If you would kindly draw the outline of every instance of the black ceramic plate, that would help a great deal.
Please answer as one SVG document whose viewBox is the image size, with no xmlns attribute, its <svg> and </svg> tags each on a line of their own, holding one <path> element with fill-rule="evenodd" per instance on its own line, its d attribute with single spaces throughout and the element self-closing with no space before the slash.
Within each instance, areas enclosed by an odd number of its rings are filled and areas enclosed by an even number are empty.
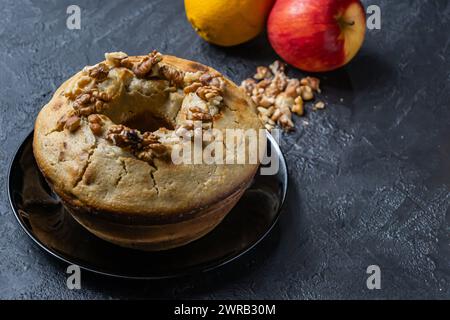
<svg viewBox="0 0 450 320">
<path fill-rule="evenodd" d="M 143 279 L 169 278 L 213 269 L 234 260 L 252 248 L 267 235 L 277 221 L 286 194 L 288 181 L 286 164 L 283 155 L 272 137 L 268 134 L 268 141 L 276 150 L 280 168 L 276 175 L 261 175 L 259 171 L 251 186 L 219 226 L 202 238 L 182 247 L 160 252 L 146 252 L 118 247 L 94 236 L 77 223 L 63 207 L 59 199 L 50 189 L 37 167 L 32 150 L 32 134 L 30 134 L 18 149 L 11 164 L 9 174 L 9 198 L 16 218 L 25 231 L 43 250 L 68 263 L 78 265 L 83 269 L 112 276 Z"/>
</svg>

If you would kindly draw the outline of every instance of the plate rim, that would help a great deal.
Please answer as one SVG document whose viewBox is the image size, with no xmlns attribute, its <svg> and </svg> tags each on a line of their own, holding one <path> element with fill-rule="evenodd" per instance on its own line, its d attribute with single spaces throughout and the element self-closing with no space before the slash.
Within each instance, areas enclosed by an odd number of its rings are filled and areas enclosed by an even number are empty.
<svg viewBox="0 0 450 320">
<path fill-rule="evenodd" d="M 32 239 L 35 245 L 55 259 L 71 265 L 78 265 L 82 269 L 92 273 L 114 278 L 137 280 L 152 280 L 171 279 L 178 278 L 190 275 L 201 274 L 220 268 L 237 260 L 258 246 L 261 241 L 267 237 L 277 223 L 284 208 L 288 190 L 289 182 L 289 173 L 287 163 L 283 153 L 279 145 L 271 134 L 266 129 L 266 136 L 274 146 L 276 152 L 281 160 L 286 172 L 283 188 L 283 193 L 281 199 L 281 203 L 270 225 L 255 242 L 237 253 L 219 260 L 219 262 L 211 265 L 202 266 L 188 268 L 186 271 L 179 272 L 172 274 L 166 274 L 151 276 L 128 275 L 119 273 L 113 273 L 92 268 L 81 263 L 77 264 L 76 261 L 71 261 L 63 255 L 52 249 L 47 246 L 30 232 L 20 218 L 18 211 L 12 199 L 11 192 L 11 173 L 19 152 L 23 147 L 25 142 L 33 136 L 34 130 L 30 131 L 16 148 L 9 162 L 6 182 L 7 196 L 10 207 L 17 222 L 28 237 Z"/>
</svg>

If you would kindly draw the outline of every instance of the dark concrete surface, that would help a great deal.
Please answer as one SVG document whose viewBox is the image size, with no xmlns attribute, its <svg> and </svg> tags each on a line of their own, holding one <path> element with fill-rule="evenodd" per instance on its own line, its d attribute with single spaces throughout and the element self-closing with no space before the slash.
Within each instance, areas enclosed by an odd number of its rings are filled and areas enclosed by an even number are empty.
<svg viewBox="0 0 450 320">
<path fill-rule="evenodd" d="M 3 0 L 1 6 L 0 33 L 0 254 L 0 298 L 67 298 L 72 299 L 147 298 L 261 298 L 292 299 L 450 298 L 450 40 L 450 3 L 446 1 L 364 1 L 365 5 L 379 4 L 382 11 L 382 30 L 368 31 L 363 49 L 352 63 L 339 71 L 323 75 L 323 99 L 329 103 L 327 109 L 320 112 L 309 112 L 305 119 L 296 118 L 297 132 L 283 136 L 281 145 L 289 164 L 291 183 L 286 206 L 279 224 L 271 236 L 247 257 L 218 271 L 176 280 L 143 282 L 119 280 L 82 273 L 82 290 L 69 291 L 66 287 L 65 266 L 38 249 L 16 223 L 8 203 L 5 187 L 8 163 L 15 149 L 32 128 L 36 115 L 62 81 L 85 65 L 101 60 L 105 51 L 123 50 L 131 54 L 143 54 L 154 48 L 213 66 L 235 81 L 239 81 L 251 74 L 256 66 L 270 63 L 276 57 L 264 36 L 239 47 L 225 49 L 209 45 L 198 38 L 186 20 L 182 1 L 80 1 L 27 1 Z M 74 2 L 82 8 L 81 30 L 67 30 L 66 25 L 66 7 Z M 366 289 L 366 267 L 373 264 L 380 265 L 382 290 Z M 302 74 L 291 70 L 292 76 Z"/>
</svg>

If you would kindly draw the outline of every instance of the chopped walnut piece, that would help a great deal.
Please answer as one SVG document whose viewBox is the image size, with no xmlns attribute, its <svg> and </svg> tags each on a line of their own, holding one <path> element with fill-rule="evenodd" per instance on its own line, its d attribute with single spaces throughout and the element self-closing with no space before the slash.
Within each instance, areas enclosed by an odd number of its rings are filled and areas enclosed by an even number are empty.
<svg viewBox="0 0 450 320">
<path fill-rule="evenodd" d="M 62 131 L 64 128 L 67 120 L 71 117 L 77 114 L 74 112 L 76 111 L 72 110 L 68 112 L 67 113 L 60 117 L 56 124 L 56 130 L 58 131 Z"/>
<path fill-rule="evenodd" d="M 320 110 L 325 108 L 325 103 L 321 101 L 320 101 L 316 103 L 315 102 L 313 109 L 314 110 Z"/>
<path fill-rule="evenodd" d="M 294 127 L 294 123 L 292 121 L 290 117 L 285 114 L 283 114 L 279 119 L 278 121 L 283 128 L 284 129 L 289 130 L 293 128 Z"/>
<path fill-rule="evenodd" d="M 138 145 L 141 141 L 141 138 L 139 134 L 139 131 L 135 129 L 129 129 L 127 130 L 122 132 L 124 138 L 124 142 L 128 144 L 134 145 Z"/>
<path fill-rule="evenodd" d="M 70 132 L 74 132 L 80 127 L 81 123 L 81 118 L 75 115 L 70 117 L 65 121 L 65 123 L 64 127 L 70 131 Z"/>
<path fill-rule="evenodd" d="M 105 53 L 105 57 L 106 61 L 110 63 L 114 66 L 116 67 L 120 67 L 121 65 L 122 60 L 128 57 L 128 56 L 126 53 L 122 52 L 113 52 L 109 53 Z"/>
<path fill-rule="evenodd" d="M 134 66 L 134 64 L 128 56 L 127 58 L 125 58 L 121 60 L 120 61 L 120 67 L 126 68 L 132 70 Z"/>
<path fill-rule="evenodd" d="M 110 101 L 111 99 L 106 92 L 100 92 L 97 90 L 93 90 L 91 93 L 93 97 L 99 99 L 103 101 Z"/>
<path fill-rule="evenodd" d="M 183 91 L 184 91 L 185 95 L 186 94 L 190 93 L 195 92 L 203 85 L 199 82 L 193 82 L 193 83 L 185 87 Z"/>
<path fill-rule="evenodd" d="M 145 132 L 142 136 L 142 146 L 145 147 L 152 144 L 159 143 L 159 138 L 154 133 L 150 132 Z"/>
<path fill-rule="evenodd" d="M 250 78 L 247 79 L 242 81 L 240 87 L 244 89 L 245 92 L 249 95 L 251 95 L 251 93 L 255 87 L 256 83 L 256 81 L 254 79 Z"/>
<path fill-rule="evenodd" d="M 206 101 L 208 101 L 214 98 L 214 97 L 221 96 L 222 91 L 218 88 L 214 86 L 201 86 L 203 87 L 199 87 L 196 91 L 196 94 L 202 99 Z"/>
<path fill-rule="evenodd" d="M 99 115 L 95 114 L 92 114 L 88 116 L 88 118 L 89 126 L 94 135 L 99 136 L 102 134 L 102 120 Z"/>
<path fill-rule="evenodd" d="M 275 103 L 275 99 L 274 97 L 262 96 L 260 100 L 259 101 L 259 105 L 265 108 L 267 108 L 271 106 Z"/>
<path fill-rule="evenodd" d="M 97 114 L 93 114 L 88 117 L 88 121 L 92 123 L 96 123 L 101 124 L 102 122 L 102 121 L 101 117 Z"/>
<path fill-rule="evenodd" d="M 73 100 L 78 96 L 84 92 L 86 92 L 90 90 L 96 84 L 95 79 L 92 78 L 87 75 L 87 71 L 86 70 L 86 74 L 81 76 L 78 80 L 74 80 L 70 82 L 69 86 L 64 91 L 63 95 L 71 100 Z"/>
<path fill-rule="evenodd" d="M 125 125 L 113 125 L 109 128 L 108 132 L 108 136 L 110 134 L 119 134 L 124 130 L 128 128 L 124 126 Z"/>
<path fill-rule="evenodd" d="M 168 92 L 172 93 L 177 91 L 177 88 L 174 86 L 170 86 L 164 89 L 164 92 Z"/>
<path fill-rule="evenodd" d="M 94 113 L 100 113 L 104 109 L 109 106 L 104 102 L 110 100 L 110 97 L 104 92 L 98 92 L 98 90 L 91 90 L 90 92 L 84 93 L 76 97 L 72 105 L 77 114 L 83 116 L 88 116 Z"/>
<path fill-rule="evenodd" d="M 163 77 L 169 81 L 170 85 L 175 85 L 181 87 L 183 83 L 184 76 L 184 72 L 177 69 L 168 65 L 164 65 L 159 68 L 159 74 Z"/>
<path fill-rule="evenodd" d="M 209 85 L 217 88 L 223 91 L 225 88 L 225 82 L 222 77 L 215 77 L 210 81 Z"/>
<path fill-rule="evenodd" d="M 292 107 L 291 111 L 295 113 L 299 116 L 303 116 L 304 114 L 304 103 L 301 97 L 299 96 L 297 97 L 296 97 L 294 101 L 294 105 Z"/>
<path fill-rule="evenodd" d="M 314 99 L 314 94 L 311 88 L 312 87 L 306 86 L 301 86 L 299 91 L 301 96 L 304 101 L 309 101 L 313 99 Z"/>
<path fill-rule="evenodd" d="M 89 123 L 89 126 L 94 135 L 99 136 L 102 134 L 102 126 L 100 124 L 96 123 Z"/>
<path fill-rule="evenodd" d="M 75 99 L 75 100 L 72 106 L 73 106 L 73 109 L 79 114 L 85 113 L 84 111 L 88 109 L 89 109 L 89 105 L 91 96 L 90 94 L 82 94 L 82 95 Z"/>
<path fill-rule="evenodd" d="M 64 115 L 57 121 L 56 126 L 56 130 L 58 131 L 62 131 L 64 128 L 65 124 L 67 120 L 67 119 L 66 115 Z"/>
<path fill-rule="evenodd" d="M 204 110 L 196 106 L 190 106 L 189 109 L 190 112 L 195 113 L 204 112 Z"/>
<path fill-rule="evenodd" d="M 189 118 L 189 120 L 202 121 L 210 121 L 212 120 L 212 116 L 208 113 L 200 112 L 195 112 L 194 114 L 193 112 Z"/>
<path fill-rule="evenodd" d="M 153 155 L 151 151 L 149 150 L 145 150 L 147 151 L 142 151 L 136 154 L 137 158 L 143 161 L 150 162 L 153 160 Z"/>
<path fill-rule="evenodd" d="M 308 76 L 308 77 L 301 79 L 300 83 L 303 85 L 311 87 L 311 89 L 315 91 L 320 93 L 321 92 L 320 87 L 320 80 L 317 78 Z"/>
<path fill-rule="evenodd" d="M 279 121 L 277 120 L 281 117 L 282 113 L 280 109 L 276 109 L 270 119 L 273 121 Z"/>
<path fill-rule="evenodd" d="M 209 85 L 209 84 L 213 77 L 210 73 L 203 73 L 199 78 L 198 80 L 204 85 Z"/>
<path fill-rule="evenodd" d="M 268 79 L 264 79 L 256 84 L 255 89 L 256 90 L 260 93 L 263 93 L 265 88 L 267 88 L 272 82 L 272 80 Z"/>
<path fill-rule="evenodd" d="M 107 139 L 112 142 L 116 145 L 120 147 L 127 147 L 134 148 L 138 146 L 142 140 L 140 136 L 139 131 L 127 127 L 123 125 L 114 125 L 109 128 L 107 135 Z"/>
<path fill-rule="evenodd" d="M 100 112 L 103 108 L 104 107 L 104 103 L 102 101 L 98 100 L 97 102 L 96 100 L 94 107 L 95 105 L 95 111 Z"/>
<path fill-rule="evenodd" d="M 183 81 L 185 86 L 187 86 L 193 83 L 194 82 L 198 82 L 203 73 L 201 71 L 197 71 L 195 72 L 185 72 L 184 75 Z"/>
<path fill-rule="evenodd" d="M 269 67 L 273 74 L 284 73 L 285 71 L 286 64 L 279 60 L 275 60 Z"/>
<path fill-rule="evenodd" d="M 76 98 L 73 105 L 74 105 L 74 108 L 76 108 L 80 107 L 89 103 L 91 98 L 91 95 L 87 93 L 83 94 L 82 94 Z"/>
<path fill-rule="evenodd" d="M 158 52 L 155 50 L 148 55 L 143 58 L 140 63 L 135 66 L 133 66 L 132 70 L 138 78 L 143 78 L 147 76 L 155 65 L 161 61 L 162 61 L 162 55 Z"/>
<path fill-rule="evenodd" d="M 90 77 L 94 78 L 96 81 L 97 82 L 101 82 L 107 78 L 109 71 L 109 70 L 108 66 L 104 63 L 99 63 L 99 64 L 90 69 L 89 69 L 88 73 Z"/>
<path fill-rule="evenodd" d="M 272 74 L 268 67 L 260 66 L 258 67 L 257 68 L 256 73 L 253 77 L 254 79 L 259 80 L 270 78 L 272 77 Z"/>
<path fill-rule="evenodd" d="M 220 74 L 204 73 L 201 77 L 200 75 L 199 81 L 205 86 L 210 86 L 215 87 L 221 90 L 223 90 L 225 86 L 225 83 L 221 75 Z"/>
<path fill-rule="evenodd" d="M 148 162 L 152 162 L 155 157 L 161 157 L 168 153 L 167 152 L 168 150 L 166 146 L 158 142 L 159 143 L 155 143 L 148 145 L 144 150 L 136 152 L 136 157 L 141 160 Z"/>
<path fill-rule="evenodd" d="M 297 91 L 300 85 L 300 81 L 297 79 L 289 79 L 287 83 L 287 86 L 285 90 L 286 95 L 294 98 L 298 96 Z"/>
<path fill-rule="evenodd" d="M 94 105 L 90 105 L 81 108 L 77 110 L 78 115 L 83 116 L 89 116 L 91 114 L 95 112 L 95 107 Z"/>
<path fill-rule="evenodd" d="M 167 147 L 159 142 L 159 138 L 157 135 L 151 132 L 146 132 L 142 134 L 137 130 L 129 128 L 123 125 L 112 125 L 109 129 L 106 136 L 107 140 L 119 147 L 128 149 L 131 152 L 138 158 L 144 161 L 152 161 L 153 158 L 162 156 L 167 153 Z"/>
<path fill-rule="evenodd" d="M 287 85 L 287 78 L 285 74 L 283 73 L 276 73 L 274 78 L 272 80 L 269 85 L 265 90 L 265 94 L 269 96 L 276 96 L 285 90 L 285 89 Z"/>
</svg>

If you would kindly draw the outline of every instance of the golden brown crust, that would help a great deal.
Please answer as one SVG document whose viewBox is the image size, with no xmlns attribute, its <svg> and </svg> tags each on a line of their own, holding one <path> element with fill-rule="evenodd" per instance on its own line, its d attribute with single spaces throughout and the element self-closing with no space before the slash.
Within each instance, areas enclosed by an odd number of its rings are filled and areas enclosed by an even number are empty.
<svg viewBox="0 0 450 320">
<path fill-rule="evenodd" d="M 94 134 L 89 126 L 89 122 L 83 118 L 78 129 L 73 131 L 57 129 L 58 120 L 72 109 L 71 101 L 62 93 L 83 75 L 79 72 L 64 83 L 56 92 L 51 100 L 41 111 L 36 120 L 33 147 L 36 160 L 40 169 L 56 193 L 70 206 L 78 207 L 100 218 L 132 224 L 158 224 L 173 223 L 194 218 L 216 203 L 227 198 L 248 185 L 257 170 L 258 164 L 237 165 L 209 165 L 205 164 L 187 165 L 176 165 L 169 161 L 157 158 L 151 163 L 136 158 L 133 154 L 110 143 L 104 135 L 108 127 L 121 120 L 119 113 L 115 113 L 114 108 L 126 102 L 138 107 L 145 104 L 159 103 L 167 98 L 163 94 L 146 96 L 138 92 L 128 92 L 122 87 L 116 88 L 108 111 L 102 120 L 103 134 Z M 226 107 L 222 108 L 220 116 L 214 117 L 214 127 L 219 129 L 232 128 L 250 128 L 259 129 L 261 126 L 253 106 L 235 84 L 226 79 L 223 97 Z M 204 71 L 217 73 L 217 71 L 198 63 L 171 56 L 163 56 L 163 62 L 186 72 Z M 171 109 L 171 105 L 167 105 L 166 114 L 175 120 L 179 110 Z M 132 61 L 139 61 L 143 57 L 128 57 Z"/>
</svg>

